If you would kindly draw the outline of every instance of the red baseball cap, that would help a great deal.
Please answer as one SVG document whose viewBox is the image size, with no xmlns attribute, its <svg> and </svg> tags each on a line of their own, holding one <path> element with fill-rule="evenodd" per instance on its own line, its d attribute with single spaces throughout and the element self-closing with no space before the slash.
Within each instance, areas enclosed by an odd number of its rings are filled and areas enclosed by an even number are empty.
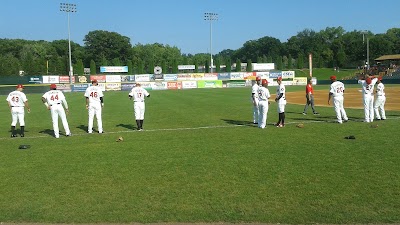
<svg viewBox="0 0 400 225">
<path fill-rule="evenodd" d="M 262 80 L 261 84 L 264 85 L 264 84 L 268 84 L 268 81 L 266 79 L 262 79 Z"/>
<path fill-rule="evenodd" d="M 367 84 L 371 84 L 372 81 L 371 78 L 367 77 L 369 78 L 366 78 L 366 82 Z"/>
<path fill-rule="evenodd" d="M 261 77 L 257 76 L 256 79 L 256 81 L 260 81 L 261 79 Z"/>
<path fill-rule="evenodd" d="M 22 84 L 18 84 L 16 88 L 19 89 L 17 88 L 22 88 L 23 90 L 24 86 Z"/>
<path fill-rule="evenodd" d="M 281 76 L 277 78 L 278 81 L 282 81 L 282 77 Z"/>
<path fill-rule="evenodd" d="M 99 82 L 95 79 L 93 81 L 92 79 L 92 84 L 97 83 Z"/>
<path fill-rule="evenodd" d="M 382 79 L 382 77 L 378 77 L 378 80 L 381 81 Z"/>
<path fill-rule="evenodd" d="M 56 84 L 51 84 L 50 87 L 50 89 L 56 89 L 57 88 Z"/>
<path fill-rule="evenodd" d="M 333 76 L 330 76 L 330 80 L 336 80 L 336 76 L 335 75 L 331 75 Z"/>
</svg>

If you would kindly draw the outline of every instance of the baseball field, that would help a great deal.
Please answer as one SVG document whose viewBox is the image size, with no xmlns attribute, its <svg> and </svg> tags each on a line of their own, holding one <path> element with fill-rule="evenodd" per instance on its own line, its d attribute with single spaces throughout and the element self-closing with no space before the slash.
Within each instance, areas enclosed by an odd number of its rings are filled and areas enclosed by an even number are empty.
<svg viewBox="0 0 400 225">
<path fill-rule="evenodd" d="M 272 126 L 277 120 L 276 103 L 271 102 L 266 129 L 258 129 L 252 122 L 252 108 L 249 88 L 173 90 L 165 91 L 150 91 L 151 97 L 146 100 L 146 111 L 143 132 L 136 131 L 133 115 L 133 103 L 129 101 L 127 92 L 105 92 L 105 105 L 103 113 L 104 134 L 87 134 L 87 114 L 83 93 L 65 93 L 70 109 L 68 120 L 73 136 L 56 139 L 52 136 L 50 113 L 40 101 L 41 94 L 29 94 L 29 87 L 25 89 L 32 110 L 26 117 L 26 130 L 25 137 L 10 138 L 11 117 L 5 101 L 0 106 L 0 156 L 0 222 L 8 223 L 196 223 L 353 224 L 400 223 L 400 167 L 399 134 L 400 111 L 399 102 L 400 86 L 387 85 L 387 120 L 364 124 L 360 86 L 347 85 L 345 95 L 345 107 L 350 120 L 347 124 L 335 124 L 335 114 L 332 106 L 327 106 L 328 86 L 317 85 L 315 95 L 319 116 L 302 115 L 305 99 L 304 87 L 287 87 L 286 127 L 282 128 Z M 29 149 L 19 149 L 19 145 L 30 145 Z M 273 99 L 275 87 L 269 87 Z M 303 123 L 305 128 L 296 128 L 298 123 Z M 124 141 L 116 142 L 119 136 L 123 137 Z M 344 139 L 351 134 L 355 139 Z M 60 131 L 64 131 L 60 121 Z"/>
</svg>

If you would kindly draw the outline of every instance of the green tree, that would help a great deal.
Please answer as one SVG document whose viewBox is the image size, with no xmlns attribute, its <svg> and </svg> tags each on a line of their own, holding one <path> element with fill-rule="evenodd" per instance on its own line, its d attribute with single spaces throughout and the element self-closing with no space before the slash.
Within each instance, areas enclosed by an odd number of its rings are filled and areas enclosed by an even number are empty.
<svg viewBox="0 0 400 225">
<path fill-rule="evenodd" d="M 97 74 L 96 65 L 95 61 L 93 60 L 91 60 L 90 63 L 90 74 L 93 75 Z"/>
<path fill-rule="evenodd" d="M 282 58 L 283 57 L 279 56 L 277 58 L 276 64 L 277 70 L 282 70 L 283 69 L 283 65 Z"/>
<path fill-rule="evenodd" d="M 292 54 L 289 54 L 287 66 L 287 69 L 290 70 L 294 67 L 292 67 L 293 65 L 293 59 L 291 55 Z"/>
<path fill-rule="evenodd" d="M 226 68 L 226 72 L 231 72 L 232 70 L 232 63 L 230 58 L 227 58 L 225 62 Z"/>
<path fill-rule="evenodd" d="M 235 72 L 241 72 L 241 63 L 240 59 L 237 59 L 236 62 Z"/>
<path fill-rule="evenodd" d="M 122 66 L 121 60 L 118 58 L 113 58 L 111 62 L 111 65 L 114 66 Z"/>
<path fill-rule="evenodd" d="M 130 38 L 121 35 L 115 32 L 111 32 L 102 30 L 97 30 L 91 31 L 84 37 L 84 48 L 88 57 L 89 58 L 94 60 L 98 64 L 105 66 L 103 63 L 104 59 L 110 60 L 115 58 L 119 58 L 123 62 L 127 61 L 130 55 L 131 46 L 130 42 Z"/>
<path fill-rule="evenodd" d="M 161 66 L 163 73 L 168 74 L 169 72 L 167 65 L 167 63 L 164 59 L 161 63 Z"/>
<path fill-rule="evenodd" d="M 205 63 L 205 73 L 209 73 L 210 71 L 210 69 L 209 60 L 206 60 Z"/>
<path fill-rule="evenodd" d="M 74 74 L 83 75 L 84 73 L 84 67 L 83 62 L 80 58 L 80 60 L 78 60 L 74 68 Z"/>
<path fill-rule="evenodd" d="M 128 69 L 128 73 L 129 75 L 133 74 L 133 65 L 131 60 L 128 60 L 127 63 Z"/>
<path fill-rule="evenodd" d="M 177 74 L 178 72 L 178 63 L 177 59 L 174 59 L 172 63 L 172 72 L 173 74 Z"/>
<path fill-rule="evenodd" d="M 220 59 L 218 58 L 216 58 L 215 63 L 215 68 L 216 66 L 215 71 L 216 73 L 220 73 L 221 67 Z"/>
<path fill-rule="evenodd" d="M 247 61 L 246 72 L 252 72 L 252 63 L 251 59 L 248 59 Z"/>
<path fill-rule="evenodd" d="M 301 53 L 298 54 L 297 63 L 297 68 L 299 69 L 303 69 L 304 67 L 304 55 Z"/>
<path fill-rule="evenodd" d="M 197 73 L 199 72 L 199 70 L 198 66 L 199 68 L 198 63 L 197 61 L 194 62 L 195 68 L 194 72 Z"/>
</svg>

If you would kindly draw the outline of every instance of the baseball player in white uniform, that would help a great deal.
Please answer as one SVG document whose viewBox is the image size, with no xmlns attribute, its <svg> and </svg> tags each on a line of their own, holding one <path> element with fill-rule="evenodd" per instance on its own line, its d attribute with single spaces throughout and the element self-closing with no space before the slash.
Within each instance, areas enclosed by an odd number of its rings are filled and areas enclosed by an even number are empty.
<svg viewBox="0 0 400 225">
<path fill-rule="evenodd" d="M 10 109 L 12 117 L 11 130 L 11 137 L 17 137 L 16 130 L 15 130 L 17 122 L 19 121 L 20 129 L 20 136 L 24 138 L 24 133 L 25 123 L 24 119 L 25 109 L 24 107 L 26 107 L 29 114 L 30 110 L 30 109 L 26 95 L 22 92 L 23 88 L 24 88 L 22 84 L 18 84 L 15 91 L 12 91 L 8 96 L 6 100 Z"/>
<path fill-rule="evenodd" d="M 145 97 L 150 97 L 150 94 L 143 88 L 142 88 L 140 83 L 136 83 L 136 85 L 131 91 L 129 94 L 129 98 L 134 100 L 134 110 L 137 127 L 137 130 L 142 131 L 143 129 L 143 125 L 145 110 Z"/>
<path fill-rule="evenodd" d="M 258 88 L 258 111 L 259 109 L 258 116 L 258 127 L 264 129 L 266 125 L 267 115 L 269 107 L 269 103 L 268 99 L 271 97 L 270 94 L 269 90 L 267 89 L 268 85 L 268 81 L 265 79 L 264 78 L 261 82 L 261 87 Z"/>
<path fill-rule="evenodd" d="M 259 101 L 258 92 L 259 86 L 260 88 L 261 77 L 256 77 L 256 81 L 255 82 L 252 86 L 252 95 L 251 95 L 253 107 L 253 124 L 257 124 L 259 120 L 259 116 L 258 111 L 259 113 L 258 105 Z"/>
<path fill-rule="evenodd" d="M 278 77 L 277 80 L 278 86 L 276 91 L 276 95 L 275 102 L 279 103 L 278 104 L 277 111 L 278 109 L 279 118 L 278 122 L 276 124 L 277 127 L 284 127 L 285 123 L 285 108 L 287 101 L 286 103 L 285 92 L 285 87 L 282 82 L 282 77 Z"/>
<path fill-rule="evenodd" d="M 68 105 L 64 95 L 61 91 L 57 90 L 56 91 L 57 87 L 55 84 L 51 84 L 50 87 L 50 91 L 46 92 L 42 97 L 42 101 L 47 108 L 51 113 L 52 122 L 53 124 L 54 134 L 56 138 L 59 138 L 59 134 L 58 117 L 60 117 L 65 131 L 66 136 L 71 136 L 71 134 L 67 120 L 65 112 L 69 112 Z M 65 111 L 63 107 L 62 104 L 64 105 L 65 109 Z"/>
<path fill-rule="evenodd" d="M 364 108 L 364 117 L 365 115 L 364 122 L 370 123 L 368 122 L 373 122 L 374 116 L 374 110 L 373 106 L 374 100 L 374 86 L 376 83 L 378 79 L 376 78 L 371 79 L 371 78 L 367 76 L 365 80 L 359 80 L 358 83 L 362 85 L 363 102 Z"/>
<path fill-rule="evenodd" d="M 330 79 L 332 83 L 331 82 L 330 90 L 328 98 L 328 105 L 330 105 L 330 101 L 333 96 L 334 109 L 336 114 L 337 120 L 337 122 L 341 124 L 348 121 L 348 118 L 343 105 L 344 100 L 344 96 L 343 96 L 345 89 L 344 84 L 341 82 L 336 80 L 336 76 L 331 76 Z"/>
<path fill-rule="evenodd" d="M 98 131 L 99 133 L 103 133 L 102 118 L 102 109 L 104 106 L 103 97 L 103 93 L 101 89 L 98 85 L 98 81 L 97 80 L 93 80 L 92 82 L 92 86 L 88 87 L 85 92 L 84 96 L 86 97 L 86 108 L 88 111 L 88 133 L 92 133 L 93 131 L 93 121 L 95 115 L 97 119 Z"/>
<path fill-rule="evenodd" d="M 386 118 L 384 106 L 386 101 L 386 98 L 384 90 L 385 89 L 384 85 L 381 80 L 382 80 L 382 77 L 379 77 L 377 82 L 376 97 L 374 108 L 377 121 L 378 120 L 385 120 Z"/>
</svg>

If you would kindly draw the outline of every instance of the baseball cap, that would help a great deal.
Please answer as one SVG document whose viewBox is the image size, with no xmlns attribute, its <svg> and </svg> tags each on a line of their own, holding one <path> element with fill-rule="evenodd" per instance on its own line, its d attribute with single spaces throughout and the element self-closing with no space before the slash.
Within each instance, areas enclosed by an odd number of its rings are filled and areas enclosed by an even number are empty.
<svg viewBox="0 0 400 225">
<path fill-rule="evenodd" d="M 369 78 L 366 78 L 366 82 L 367 84 L 371 84 L 372 81 L 371 78 L 367 77 Z"/>
<path fill-rule="evenodd" d="M 335 75 L 331 75 L 333 76 L 330 76 L 330 80 L 336 80 L 336 76 Z"/>
<path fill-rule="evenodd" d="M 281 76 L 277 78 L 278 81 L 282 81 L 282 77 Z"/>
<path fill-rule="evenodd" d="M 260 81 L 261 79 L 261 77 L 257 76 L 256 79 L 256 81 Z"/>
<path fill-rule="evenodd" d="M 93 80 L 92 81 L 92 85 L 93 83 L 97 83 L 99 82 L 95 79 Z"/>
<path fill-rule="evenodd" d="M 24 86 L 22 84 L 18 84 L 16 88 L 19 89 L 17 88 L 22 88 L 23 90 Z"/>
<path fill-rule="evenodd" d="M 267 84 L 268 84 L 268 81 L 266 79 L 262 79 L 262 83 L 261 81 L 262 85 Z"/>
<path fill-rule="evenodd" d="M 56 89 L 57 88 L 56 84 L 51 84 L 50 87 L 50 89 Z"/>
<path fill-rule="evenodd" d="M 382 79 L 381 75 L 379 78 L 378 76 L 378 80 L 381 81 Z"/>
</svg>

